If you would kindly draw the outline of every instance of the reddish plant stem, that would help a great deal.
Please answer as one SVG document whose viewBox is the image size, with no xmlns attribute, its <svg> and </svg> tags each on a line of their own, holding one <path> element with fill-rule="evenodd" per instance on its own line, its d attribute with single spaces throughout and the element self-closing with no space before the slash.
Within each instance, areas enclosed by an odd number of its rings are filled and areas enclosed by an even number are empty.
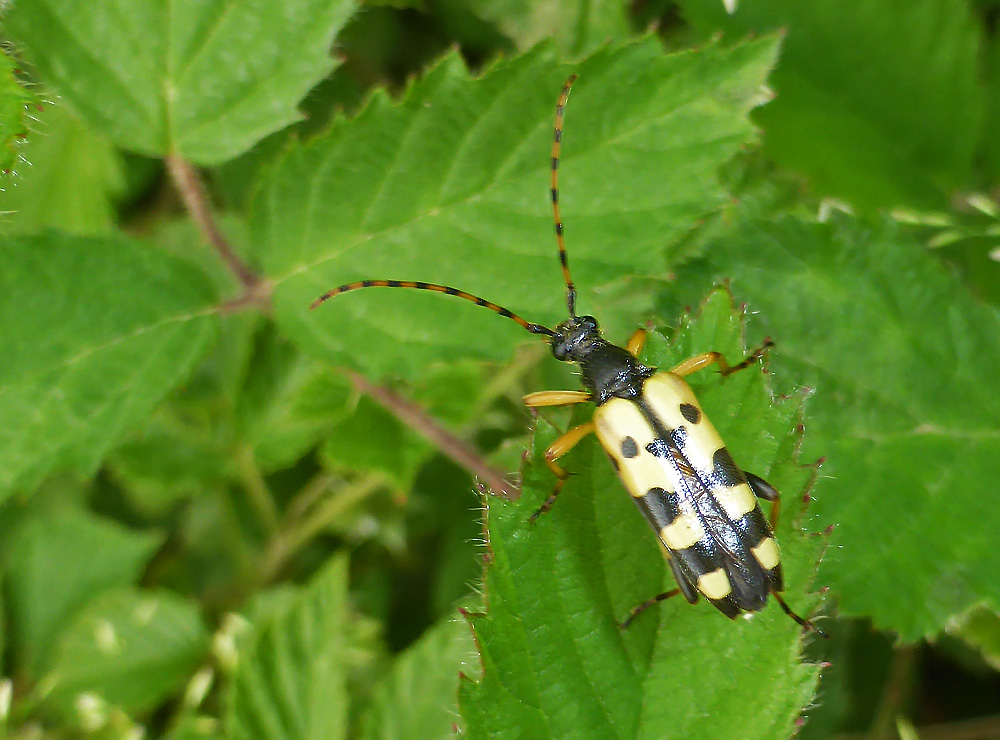
<svg viewBox="0 0 1000 740">
<path fill-rule="evenodd" d="M 519 489 L 504 478 L 503 473 L 489 465 L 473 447 L 444 428 L 417 404 L 399 395 L 389 388 L 374 383 L 354 371 L 345 371 L 346 375 L 358 391 L 366 394 L 406 425 L 421 435 L 456 464 L 474 475 L 495 494 L 512 500 L 519 496 Z"/>
<path fill-rule="evenodd" d="M 205 239 L 217 252 L 230 270 L 244 287 L 247 295 L 256 295 L 259 291 L 261 279 L 240 259 L 218 227 L 210 210 L 206 193 L 198 173 L 192 165 L 177 154 L 171 154 L 166 157 L 168 172 L 187 210 L 191 215 Z"/>
</svg>

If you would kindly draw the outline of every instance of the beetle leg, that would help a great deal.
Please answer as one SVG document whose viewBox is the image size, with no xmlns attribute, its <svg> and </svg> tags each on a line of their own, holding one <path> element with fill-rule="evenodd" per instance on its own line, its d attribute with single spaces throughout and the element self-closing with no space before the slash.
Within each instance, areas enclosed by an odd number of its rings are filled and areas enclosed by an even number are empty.
<svg viewBox="0 0 1000 740">
<path fill-rule="evenodd" d="M 655 604 L 679 594 L 683 595 L 686 600 L 692 604 L 697 603 L 699 596 L 697 590 L 690 584 L 684 576 L 676 559 L 672 557 L 669 550 L 661 541 L 660 546 L 664 556 L 670 567 L 678 588 L 656 595 L 632 609 L 626 619 L 618 625 L 624 630 L 644 611 Z"/>
<path fill-rule="evenodd" d="M 771 508 L 770 523 L 772 531 L 775 531 L 780 517 L 780 493 L 766 481 L 755 474 L 744 471 L 748 484 L 755 495 L 759 498 L 771 502 Z"/>
<path fill-rule="evenodd" d="M 561 436 L 546 449 L 544 456 L 546 465 L 554 474 L 557 478 L 556 486 L 552 493 L 537 511 L 533 513 L 529 519 L 529 523 L 534 523 L 538 517 L 551 509 L 570 474 L 555 461 L 561 457 L 569 451 L 586 436 L 594 431 L 594 422 L 587 422 L 571 429 Z"/>
<path fill-rule="evenodd" d="M 772 503 L 770 522 L 772 532 L 776 531 L 780 513 L 780 493 L 766 481 L 755 474 L 744 471 L 749 485 L 751 489 L 757 497 Z M 819 636 L 828 639 L 829 635 L 818 628 L 810 621 L 794 613 L 777 591 L 771 591 L 772 594 L 784 612 L 801 626 L 808 630 L 813 631 Z"/>
<path fill-rule="evenodd" d="M 676 588 L 669 591 L 658 594 L 632 609 L 627 617 L 618 625 L 622 629 L 627 629 L 642 612 L 660 602 L 668 599 L 682 593 L 681 588 Z"/>
<path fill-rule="evenodd" d="M 718 352 L 706 352 L 690 358 L 678 364 L 670 372 L 683 377 L 703 369 L 713 364 L 718 364 L 720 374 L 725 377 L 749 366 L 762 356 L 765 350 L 773 345 L 773 341 L 768 336 L 759 347 L 738 364 L 730 366 L 723 355 Z"/>
<path fill-rule="evenodd" d="M 772 594 L 784 612 L 798 624 L 807 630 L 815 632 L 819 636 L 825 639 L 829 639 L 829 635 L 815 626 L 813 622 L 802 617 L 793 612 L 789 606 L 785 602 L 783 598 L 776 592 L 772 592 Z"/>
<path fill-rule="evenodd" d="M 590 394 L 584 391 L 568 390 L 560 391 L 557 390 L 553 391 L 541 391 L 528 394 L 522 398 L 527 407 L 559 406 L 586 402 L 591 400 Z"/>
<path fill-rule="evenodd" d="M 629 353 L 636 357 L 640 354 L 645 344 L 647 333 L 645 329 L 639 327 L 632 335 L 625 346 Z"/>
</svg>

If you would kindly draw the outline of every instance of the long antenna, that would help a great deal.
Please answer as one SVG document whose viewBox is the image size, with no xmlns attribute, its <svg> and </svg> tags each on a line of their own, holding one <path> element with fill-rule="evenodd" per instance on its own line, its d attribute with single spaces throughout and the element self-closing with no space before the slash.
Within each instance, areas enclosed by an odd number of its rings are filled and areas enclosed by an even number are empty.
<svg viewBox="0 0 1000 740">
<path fill-rule="evenodd" d="M 560 214 L 558 188 L 558 170 L 560 157 L 562 133 L 565 115 L 565 107 L 573 84 L 577 78 L 577 74 L 571 74 L 567 80 L 557 103 L 555 119 L 554 136 L 551 159 L 551 195 L 560 263 L 562 268 L 567 294 L 567 305 L 570 317 L 575 317 L 576 289 L 570 274 L 563 233 L 563 225 Z"/>
<path fill-rule="evenodd" d="M 439 284 L 415 281 L 385 280 L 363 280 L 342 285 L 327 292 L 312 302 L 309 309 L 314 309 L 326 301 L 343 293 L 360 289 L 378 287 L 424 290 L 443 293 L 461 298 L 493 311 L 504 317 L 512 320 L 531 333 L 555 336 L 554 331 L 542 325 L 528 322 L 522 317 L 499 305 L 464 291 L 451 287 Z"/>
</svg>

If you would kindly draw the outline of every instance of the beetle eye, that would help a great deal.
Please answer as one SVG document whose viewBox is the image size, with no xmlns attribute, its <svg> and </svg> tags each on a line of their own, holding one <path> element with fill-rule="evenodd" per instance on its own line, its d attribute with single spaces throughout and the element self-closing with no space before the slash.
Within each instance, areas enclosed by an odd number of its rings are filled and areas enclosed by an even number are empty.
<svg viewBox="0 0 1000 740">
<path fill-rule="evenodd" d="M 558 360 L 565 361 L 567 357 L 567 351 L 568 349 L 565 340 L 561 337 L 554 337 L 551 345 L 553 356 Z"/>
</svg>

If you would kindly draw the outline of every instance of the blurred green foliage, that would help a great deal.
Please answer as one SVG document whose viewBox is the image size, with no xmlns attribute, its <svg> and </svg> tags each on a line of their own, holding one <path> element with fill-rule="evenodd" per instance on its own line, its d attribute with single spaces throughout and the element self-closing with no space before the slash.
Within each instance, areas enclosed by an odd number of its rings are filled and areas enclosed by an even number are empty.
<svg viewBox="0 0 1000 740">
<path fill-rule="evenodd" d="M 419 2 L 126 0 L 97 3 L 21 0 L 0 6 L 0 659 L 0 733 L 12 738 L 446 738 L 461 730 L 471 738 L 890 737 L 907 728 L 938 738 L 1000 729 L 1000 510 L 993 491 L 1000 474 L 1000 146 L 1000 5 L 983 0 L 808 2 L 423 0 Z M 531 390 L 578 387 L 574 375 L 514 323 L 431 293 L 365 291 L 308 311 L 309 302 L 334 285 L 371 277 L 452 283 L 551 326 L 565 311 L 548 198 L 553 106 L 568 74 L 579 74 L 567 113 L 560 174 L 562 214 L 581 311 L 595 314 L 613 341 L 650 322 L 646 360 L 662 367 L 710 349 L 735 358 L 770 335 L 766 371 L 692 382 L 737 460 L 785 492 L 780 529 L 790 604 L 819 618 L 831 641 L 810 641 L 776 607 L 731 624 L 706 604 L 663 603 L 623 633 L 614 622 L 669 581 L 656 546 L 592 439 L 566 459 L 573 476 L 557 506 L 533 527 L 526 520 L 553 485 L 540 453 L 586 410 L 547 410 L 534 426 L 519 398 Z"/>
</svg>

